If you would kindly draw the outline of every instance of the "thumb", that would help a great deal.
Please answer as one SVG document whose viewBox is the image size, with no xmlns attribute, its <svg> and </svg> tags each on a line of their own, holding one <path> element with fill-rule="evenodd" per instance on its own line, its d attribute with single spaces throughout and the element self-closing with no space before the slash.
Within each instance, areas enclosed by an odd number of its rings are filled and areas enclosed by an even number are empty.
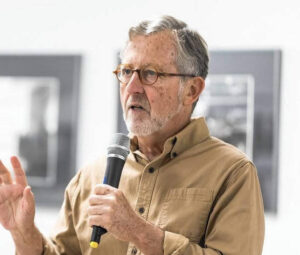
<svg viewBox="0 0 300 255">
<path fill-rule="evenodd" d="M 34 213 L 35 209 L 35 206 L 34 195 L 31 190 L 31 188 L 30 186 L 26 186 L 23 192 L 23 209 L 27 214 L 31 214 Z"/>
</svg>

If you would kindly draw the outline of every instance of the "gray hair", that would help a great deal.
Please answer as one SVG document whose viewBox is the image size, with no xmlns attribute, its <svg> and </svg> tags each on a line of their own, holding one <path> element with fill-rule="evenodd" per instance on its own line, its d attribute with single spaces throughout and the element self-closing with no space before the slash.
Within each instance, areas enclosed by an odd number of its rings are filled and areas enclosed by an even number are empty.
<svg viewBox="0 0 300 255">
<path fill-rule="evenodd" d="M 208 54 L 207 45 L 205 41 L 198 32 L 192 30 L 188 28 L 187 24 L 171 16 L 163 16 L 158 19 L 153 21 L 143 21 L 136 26 L 130 28 L 129 33 L 129 40 L 132 40 L 135 36 L 140 35 L 148 35 L 159 32 L 165 31 L 167 30 L 173 32 L 176 43 L 177 52 L 176 59 L 176 64 L 178 72 L 186 74 L 191 74 L 202 77 L 204 80 L 208 73 L 208 65 L 209 59 Z M 197 101 L 193 105 L 193 109 L 195 108 Z M 182 82 L 184 82 L 186 78 L 182 78 Z"/>
</svg>

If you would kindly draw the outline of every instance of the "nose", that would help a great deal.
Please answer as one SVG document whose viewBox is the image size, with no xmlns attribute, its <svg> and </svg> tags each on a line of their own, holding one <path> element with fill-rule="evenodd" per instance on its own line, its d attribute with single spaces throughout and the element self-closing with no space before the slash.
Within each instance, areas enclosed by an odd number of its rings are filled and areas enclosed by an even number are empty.
<svg viewBox="0 0 300 255">
<path fill-rule="evenodd" d="M 127 83 L 126 88 L 128 93 L 131 94 L 140 93 L 144 93 L 144 88 L 140 80 L 139 75 L 137 71 L 134 71 L 132 76 L 129 82 Z"/>
</svg>

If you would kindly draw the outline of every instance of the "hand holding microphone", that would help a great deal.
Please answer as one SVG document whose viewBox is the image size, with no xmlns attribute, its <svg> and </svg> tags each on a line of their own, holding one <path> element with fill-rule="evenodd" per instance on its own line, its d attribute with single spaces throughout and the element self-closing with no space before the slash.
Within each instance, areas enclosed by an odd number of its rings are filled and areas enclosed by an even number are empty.
<svg viewBox="0 0 300 255">
<path fill-rule="evenodd" d="M 129 153 L 129 138 L 123 134 L 115 134 L 112 143 L 108 146 L 107 163 L 103 185 L 97 185 L 94 189 L 94 195 L 91 196 L 89 201 L 90 205 L 88 212 L 89 212 L 89 223 L 93 226 L 93 230 L 91 238 L 90 245 L 93 248 L 97 248 L 101 238 L 101 236 L 107 232 L 105 228 L 99 226 L 105 226 L 110 229 L 116 228 L 117 232 L 122 235 L 122 227 L 118 224 L 114 224 L 114 220 L 120 222 L 127 211 L 131 211 L 134 213 L 122 192 L 117 189 L 119 185 L 121 174 L 126 160 Z M 123 239 L 120 235 L 118 239 Z"/>
</svg>

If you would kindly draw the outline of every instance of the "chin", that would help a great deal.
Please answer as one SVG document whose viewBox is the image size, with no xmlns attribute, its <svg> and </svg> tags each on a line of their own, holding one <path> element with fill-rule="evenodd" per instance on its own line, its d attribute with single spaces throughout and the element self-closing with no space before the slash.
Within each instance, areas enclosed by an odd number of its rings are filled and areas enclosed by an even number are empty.
<svg viewBox="0 0 300 255">
<path fill-rule="evenodd" d="M 136 136 L 138 136 L 140 137 L 152 135 L 154 133 L 158 131 L 163 127 L 157 123 L 152 121 L 134 122 L 130 121 L 126 121 L 126 125 L 129 132 Z"/>
</svg>

